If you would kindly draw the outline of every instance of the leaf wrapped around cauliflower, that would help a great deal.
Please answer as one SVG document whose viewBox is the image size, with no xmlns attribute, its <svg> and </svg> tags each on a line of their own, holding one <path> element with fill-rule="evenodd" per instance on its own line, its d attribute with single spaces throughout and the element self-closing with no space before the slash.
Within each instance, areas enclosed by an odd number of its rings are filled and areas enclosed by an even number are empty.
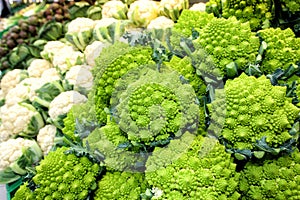
<svg viewBox="0 0 300 200">
<path fill-rule="evenodd" d="M 266 160 L 262 163 L 258 163 L 248 162 L 245 167 L 241 172 L 239 184 L 239 190 L 242 195 L 242 200 L 251 199 L 257 200 L 264 199 L 276 199 L 280 200 L 291 199 L 296 199 L 300 198 L 299 184 L 300 182 L 300 155 L 299 150 L 295 150 L 291 155 L 285 155 L 276 159 L 270 160 Z"/>
<path fill-rule="evenodd" d="M 166 16 L 174 21 L 177 21 L 182 11 L 182 10 L 190 8 L 189 7 L 189 1 L 187 0 L 178 0 L 174 1 L 166 0 L 161 0 L 159 6 L 160 14 Z"/>
<path fill-rule="evenodd" d="M 145 47 L 131 47 L 127 44 L 119 42 L 108 47 L 103 49 L 101 54 L 96 60 L 96 65 L 93 69 L 94 78 L 94 91 L 90 92 L 93 93 L 93 98 L 95 102 L 95 108 L 98 118 L 101 123 L 105 123 L 107 119 L 107 115 L 104 109 L 110 106 L 110 98 L 112 94 L 114 87 L 115 81 L 122 77 L 124 75 L 131 69 L 135 68 L 141 65 L 149 63 L 155 63 L 152 60 L 152 52 L 151 48 Z"/>
<path fill-rule="evenodd" d="M 186 200 L 205 200 L 210 199 L 214 200 L 221 199 L 225 199 L 238 200 L 241 195 L 237 192 L 238 186 L 239 175 L 236 171 L 236 164 L 234 164 L 230 154 L 226 153 L 223 145 L 219 144 L 217 140 L 213 138 L 204 138 L 201 136 L 194 136 L 190 134 L 185 134 L 181 141 L 171 141 L 169 147 L 162 150 L 156 148 L 153 153 L 149 158 L 146 164 L 147 169 L 145 173 L 146 179 L 152 192 L 152 199 L 159 199 Z M 172 158 L 177 150 L 181 153 L 176 155 L 176 159 Z M 170 163 L 166 161 L 172 159 L 174 160 Z M 185 142 L 190 140 L 190 145 Z M 187 151 L 181 151 L 182 148 Z"/>
<path fill-rule="evenodd" d="M 93 35 L 94 39 L 103 42 L 110 43 L 114 43 L 124 34 L 126 26 L 127 26 L 127 21 L 123 20 L 118 20 L 114 18 L 104 18 L 100 20 L 97 20 L 95 27 L 93 31 Z"/>
<path fill-rule="evenodd" d="M 228 75 L 227 70 L 231 63 L 235 63 L 237 67 L 237 71 L 245 71 L 249 64 L 255 64 L 256 58 L 260 44 L 259 38 L 252 32 L 250 28 L 249 23 L 242 23 L 235 18 L 223 19 L 225 18 L 214 18 L 204 27 L 199 31 L 200 35 L 194 42 L 196 49 L 197 49 L 195 53 L 202 49 L 211 57 L 216 68 L 218 68 L 223 75 Z M 205 71 L 210 70 L 208 71 L 214 70 L 201 65 L 202 61 L 196 64 L 197 69 Z"/>
<path fill-rule="evenodd" d="M 1 154 L 0 156 L 1 160 L 0 165 L 0 183 L 10 183 L 15 181 L 30 171 L 27 169 L 32 167 L 41 159 L 43 155 L 41 150 L 36 141 L 20 138 L 15 139 L 10 139 L 4 142 L 0 142 L 0 150 Z"/>
<path fill-rule="evenodd" d="M 299 51 L 300 45 L 300 38 L 296 38 L 294 33 L 290 28 L 283 30 L 279 28 L 273 29 L 275 28 L 270 28 L 258 31 L 258 34 L 267 45 L 267 47 L 265 51 L 264 58 L 261 64 L 260 70 L 266 74 L 272 73 L 279 68 L 285 70 L 291 65 L 299 63 L 300 49 Z"/>
<path fill-rule="evenodd" d="M 115 1 L 107 1 L 102 7 L 102 18 L 108 18 L 123 19 L 127 19 L 127 15 L 128 8 L 126 4 L 121 1 L 117 0 Z"/>
<path fill-rule="evenodd" d="M 86 47 L 90 42 L 90 39 L 91 41 L 93 35 L 92 32 L 95 25 L 95 22 L 91 19 L 87 18 L 83 18 L 79 17 L 70 22 L 68 26 L 68 31 L 65 36 L 65 38 L 77 48 L 81 51 L 83 52 Z"/>
<path fill-rule="evenodd" d="M 41 115 L 31 104 L 25 103 L 20 103 L 7 107 L 9 106 L 5 105 L 1 107 L 1 120 L 2 122 L 0 128 L 0 141 L 5 141 L 10 138 L 14 138 L 18 136 L 31 137 L 35 137 L 38 133 L 39 129 L 43 127 L 44 125 L 44 121 Z"/>
<path fill-rule="evenodd" d="M 31 186 L 31 195 L 36 199 L 44 199 L 46 200 L 51 199 L 55 200 L 62 199 L 75 199 L 82 200 L 87 199 L 91 191 L 96 189 L 97 187 L 96 177 L 98 176 L 100 171 L 100 166 L 96 163 L 94 163 L 88 159 L 90 158 L 84 156 L 78 157 L 74 154 L 65 152 L 69 149 L 67 147 L 63 147 L 51 152 L 47 155 L 45 157 L 36 168 L 36 173 L 32 179 Z M 21 187 L 19 190 L 24 190 L 21 185 Z M 16 192 L 17 195 L 19 191 Z"/>
<path fill-rule="evenodd" d="M 226 144 L 227 148 L 232 149 L 257 151 L 266 152 L 277 154 L 282 151 L 291 149 L 291 144 L 298 136 L 289 132 L 294 124 L 296 119 L 299 118 L 300 109 L 295 106 L 291 103 L 291 98 L 286 97 L 286 87 L 280 86 L 272 86 L 270 80 L 263 76 L 256 78 L 243 74 L 236 78 L 226 82 L 224 90 L 216 90 L 216 100 L 211 103 L 211 120 L 216 123 L 214 127 L 210 127 L 215 134 Z M 218 133 L 214 130 L 217 126 L 222 127 L 222 131 Z"/>
<path fill-rule="evenodd" d="M 144 175 L 145 174 L 139 173 L 122 172 L 116 171 L 109 171 L 104 175 L 98 183 L 98 188 L 95 192 L 95 196 L 94 199 L 97 200 L 105 200 L 110 199 L 127 200 L 127 199 L 134 200 L 139 200 L 140 198 L 140 194 L 141 194 L 145 191 L 147 186 L 146 183 Z"/>
</svg>

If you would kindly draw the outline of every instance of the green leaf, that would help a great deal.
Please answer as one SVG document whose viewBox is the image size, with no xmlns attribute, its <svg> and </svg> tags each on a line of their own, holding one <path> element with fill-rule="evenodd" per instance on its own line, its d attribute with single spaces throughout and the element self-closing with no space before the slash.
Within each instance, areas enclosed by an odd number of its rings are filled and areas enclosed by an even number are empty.
<svg viewBox="0 0 300 200">
<path fill-rule="evenodd" d="M 14 171 L 10 168 L 6 168 L 5 170 L 0 171 L 0 184 L 6 184 L 11 183 L 17 181 L 20 177 L 21 179 L 21 176 L 13 172 Z"/>
</svg>

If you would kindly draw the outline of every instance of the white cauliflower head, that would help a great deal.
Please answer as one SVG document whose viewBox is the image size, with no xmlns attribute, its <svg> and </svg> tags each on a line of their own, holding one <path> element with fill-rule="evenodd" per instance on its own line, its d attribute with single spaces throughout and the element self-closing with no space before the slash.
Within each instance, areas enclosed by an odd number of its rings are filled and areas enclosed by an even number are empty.
<svg viewBox="0 0 300 200">
<path fill-rule="evenodd" d="M 65 91 L 67 92 L 63 92 L 53 99 L 54 100 L 50 103 L 49 110 L 49 115 L 52 120 L 55 120 L 61 115 L 67 114 L 73 105 L 86 102 L 87 100 L 86 96 L 83 95 L 76 91 Z"/>
<path fill-rule="evenodd" d="M 48 41 L 46 45 L 44 47 L 43 52 L 42 50 L 41 55 L 44 59 L 48 60 L 52 60 L 54 54 L 59 54 L 61 50 L 68 46 L 70 47 L 70 46 L 60 41 Z"/>
<path fill-rule="evenodd" d="M 57 129 L 54 125 L 46 125 L 46 126 L 40 129 L 38 134 L 37 137 L 37 141 L 44 155 L 47 155 L 50 151 L 52 147 L 54 144 L 54 140 L 56 135 Z"/>
<path fill-rule="evenodd" d="M 8 92 L 10 90 L 13 88 L 24 79 L 28 77 L 27 71 L 25 70 L 18 69 L 14 69 L 14 70 L 8 72 L 2 77 L 0 85 L 2 91 L 5 96 Z"/>
<path fill-rule="evenodd" d="M 79 91 L 83 90 L 88 91 L 91 89 L 92 89 L 93 83 L 93 76 L 90 70 L 91 68 L 90 66 L 78 65 L 74 66 L 66 73 L 65 79 L 71 84 L 74 85 L 74 90 Z"/>
<path fill-rule="evenodd" d="M 133 2 L 130 6 L 127 15 L 129 20 L 130 20 L 136 25 L 142 27 L 147 27 L 151 20 L 155 19 L 159 14 L 158 7 L 159 9 L 159 3 L 151 0 L 140 0 Z"/>
<path fill-rule="evenodd" d="M 100 29 L 98 28 L 106 27 L 114 23 L 115 22 L 119 21 L 118 20 L 114 18 L 104 18 L 100 20 L 96 20 L 95 30 L 96 29 Z"/>
<path fill-rule="evenodd" d="M 87 64 L 93 67 L 95 66 L 95 60 L 100 54 L 103 48 L 107 47 L 110 44 L 99 41 L 96 41 L 91 44 L 87 46 L 84 52 L 85 57 Z"/>
<path fill-rule="evenodd" d="M 41 78 L 44 80 L 48 80 L 46 81 L 50 82 L 54 81 L 59 80 L 61 79 L 61 75 L 59 73 L 56 68 L 51 68 L 46 70 L 42 73 Z"/>
<path fill-rule="evenodd" d="M 82 63 L 84 59 L 84 54 L 78 51 L 76 51 L 72 48 L 64 48 L 62 52 L 59 54 L 54 54 L 53 59 L 53 65 L 62 73 L 64 73 L 69 70 L 72 66 L 80 64 L 82 64 Z"/>
<path fill-rule="evenodd" d="M 127 18 L 126 14 L 127 14 L 128 9 L 127 5 L 122 2 L 123 1 L 114 0 L 112 1 L 107 1 L 102 7 L 102 18 L 112 18 L 121 19 L 125 19 Z"/>
<path fill-rule="evenodd" d="M 19 135 L 23 136 L 34 137 L 38 132 L 40 128 L 44 126 L 44 122 L 42 117 L 38 111 L 31 105 L 26 103 L 18 103 L 20 104 L 15 104 L 11 106 L 7 106 L 6 104 L 0 108 L 2 124 L 1 123 L 1 128 L 5 133 L 5 137 L 14 137 Z"/>
<path fill-rule="evenodd" d="M 76 33 L 86 31 L 93 29 L 95 25 L 95 21 L 91 19 L 82 17 L 78 17 L 70 22 L 68 26 L 68 33 Z"/>
<path fill-rule="evenodd" d="M 37 78 L 41 77 L 41 76 L 45 70 L 46 70 L 52 67 L 52 65 L 49 61 L 42 59 L 34 59 L 30 64 L 30 65 L 27 70 L 29 75 L 29 77 Z"/>
<path fill-rule="evenodd" d="M 37 143 L 33 140 L 30 140 L 21 138 L 18 138 L 14 139 L 10 139 L 4 142 L 1 142 L 0 145 L 0 161 L 1 159 L 0 166 L 0 171 L 4 170 L 8 167 L 20 157 L 22 156 L 24 147 L 25 148 L 28 148 L 35 145 Z"/>
<path fill-rule="evenodd" d="M 194 4 L 189 8 L 189 10 L 198 11 L 205 12 L 206 8 L 206 4 L 202 2 Z"/>
<path fill-rule="evenodd" d="M 149 26 L 148 24 L 147 29 L 163 29 L 170 28 L 174 26 L 174 21 L 164 16 L 159 16 L 161 17 L 158 17 L 150 21 Z"/>
</svg>

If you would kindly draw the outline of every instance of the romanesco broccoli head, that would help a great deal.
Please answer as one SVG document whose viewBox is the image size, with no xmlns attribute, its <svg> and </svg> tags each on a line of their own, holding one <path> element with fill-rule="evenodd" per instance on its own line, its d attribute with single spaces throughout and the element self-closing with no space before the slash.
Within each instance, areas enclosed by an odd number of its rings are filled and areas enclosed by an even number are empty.
<svg viewBox="0 0 300 200">
<path fill-rule="evenodd" d="M 213 0 L 207 4 L 206 12 L 213 13 L 216 15 L 220 15 L 225 18 L 228 18 L 234 16 L 242 22 L 249 22 L 252 30 L 256 30 L 261 28 L 261 27 L 270 25 L 270 20 L 272 20 L 274 16 L 273 7 L 272 1 L 266 0 L 259 1 L 257 0 L 250 1 L 238 0 L 227 0 L 223 1 Z"/>
<path fill-rule="evenodd" d="M 28 200 L 34 200 L 34 197 L 32 192 L 28 186 L 28 182 L 26 182 L 22 184 L 15 193 L 12 199 L 13 200 L 21 200 L 19 199 Z"/>
<path fill-rule="evenodd" d="M 224 139 L 229 148 L 240 149 L 257 149 L 255 147 L 265 136 L 265 142 L 269 147 L 278 149 L 284 144 L 294 137 L 289 132 L 299 115 L 300 109 L 295 106 L 291 103 L 291 98 L 286 97 L 286 87 L 280 86 L 272 86 L 270 80 L 263 76 L 256 78 L 252 76 L 247 76 L 246 74 L 242 74 L 237 78 L 227 81 L 223 90 L 217 90 L 216 95 L 216 100 L 211 103 L 211 119 L 218 125 L 223 127 L 221 133 L 215 133 L 220 137 Z"/>
<path fill-rule="evenodd" d="M 266 160 L 262 163 L 256 163 L 248 162 L 245 167 L 241 172 L 239 189 L 242 195 L 242 200 L 249 199 L 276 199 L 280 200 L 291 199 L 299 199 L 300 197 L 299 185 L 300 181 L 300 154 L 298 150 L 296 150 L 290 155 L 286 155 L 273 160 Z"/>
<path fill-rule="evenodd" d="M 180 75 L 175 71 L 171 70 L 168 72 L 160 72 L 156 70 L 154 65 L 149 66 L 143 66 L 137 69 L 131 71 L 118 82 L 116 84 L 116 89 L 111 100 L 113 111 L 115 108 L 116 121 L 122 131 L 126 133 L 126 136 L 132 145 L 139 144 L 147 145 L 147 147 L 156 146 L 154 143 L 167 143 L 171 138 L 179 137 L 186 131 L 192 132 L 196 130 L 199 117 L 199 106 L 196 102 L 196 96 L 193 87 L 189 84 L 184 84 L 180 79 Z"/>
<path fill-rule="evenodd" d="M 199 31 L 200 35 L 194 42 L 197 50 L 193 53 L 199 56 L 204 49 L 206 54 L 210 55 L 214 65 L 212 68 L 205 65 L 200 62 L 200 60 L 196 60 L 195 66 L 198 70 L 203 71 L 207 73 L 212 71 L 216 68 L 220 70 L 220 73 L 226 75 L 226 69 L 228 64 L 235 62 L 238 70 L 244 71 L 246 69 L 247 65 L 255 62 L 258 49 L 260 45 L 259 38 L 252 33 L 250 28 L 249 23 L 242 23 L 233 17 L 228 19 L 220 18 L 214 18 L 205 26 Z"/>
<path fill-rule="evenodd" d="M 267 28 L 269 29 L 259 30 L 258 34 L 267 44 L 266 52 L 265 53 L 264 58 L 261 65 L 261 71 L 266 74 L 273 73 L 276 69 L 280 68 L 281 69 L 286 70 L 290 65 L 295 64 L 299 61 L 300 50 L 300 38 L 296 38 L 294 33 L 290 28 L 283 30 L 279 28 L 273 29 L 275 28 Z"/>
<path fill-rule="evenodd" d="M 150 187 L 154 190 L 160 191 L 158 195 L 154 193 L 153 195 L 153 199 L 166 199 L 183 200 L 187 199 L 191 200 L 224 199 L 239 199 L 240 195 L 237 191 L 238 186 L 239 174 L 235 172 L 236 166 L 230 156 L 231 155 L 226 153 L 223 145 L 219 144 L 217 140 L 213 138 L 205 138 L 201 136 L 198 136 L 193 138 L 192 142 L 188 149 L 184 152 L 175 160 L 170 165 L 163 165 L 164 159 L 170 159 L 169 156 L 174 153 L 170 152 L 179 148 L 178 144 L 185 145 L 184 141 L 180 143 L 174 140 L 170 142 L 169 148 L 165 149 L 165 152 L 159 151 L 157 155 L 155 150 L 152 155 L 148 160 L 146 164 L 146 179 Z M 151 170 L 157 168 L 157 164 L 162 166 L 156 170 Z M 190 137 L 190 135 L 188 134 L 183 137 Z"/>
<path fill-rule="evenodd" d="M 282 8 L 282 10 L 285 11 L 292 12 L 290 13 L 295 14 L 300 11 L 300 1 L 298 0 L 282 0 L 280 1 Z"/>
<path fill-rule="evenodd" d="M 91 162 L 86 156 L 78 157 L 72 153 L 68 154 L 64 153 L 69 149 L 66 147 L 60 147 L 56 151 L 52 151 L 47 155 L 45 157 L 36 168 L 36 173 L 32 180 L 36 187 L 33 191 L 33 196 L 37 199 L 86 199 L 88 196 L 91 190 L 95 190 L 97 186 L 96 179 L 98 175 L 100 168 L 98 164 Z"/>
<path fill-rule="evenodd" d="M 127 199 L 134 200 L 139 200 L 140 198 L 140 194 L 144 192 L 146 189 L 147 185 L 145 180 L 144 179 L 144 174 L 140 173 L 121 172 L 117 171 L 108 171 L 102 178 L 98 183 L 98 188 L 95 192 L 95 196 L 94 199 L 97 200 L 105 200 L 110 199 L 127 200 Z"/>
<path fill-rule="evenodd" d="M 94 98 L 95 104 L 95 108 L 98 118 L 100 122 L 105 123 L 106 121 L 107 115 L 103 109 L 109 107 L 110 103 L 110 98 L 112 94 L 114 87 L 115 81 L 122 77 L 124 75 L 131 69 L 138 67 L 140 65 L 151 63 L 155 63 L 152 60 L 152 52 L 151 48 L 147 47 L 130 47 L 129 45 L 122 43 L 116 43 L 103 50 L 99 58 L 96 59 L 97 66 L 94 68 L 95 84 Z"/>
</svg>

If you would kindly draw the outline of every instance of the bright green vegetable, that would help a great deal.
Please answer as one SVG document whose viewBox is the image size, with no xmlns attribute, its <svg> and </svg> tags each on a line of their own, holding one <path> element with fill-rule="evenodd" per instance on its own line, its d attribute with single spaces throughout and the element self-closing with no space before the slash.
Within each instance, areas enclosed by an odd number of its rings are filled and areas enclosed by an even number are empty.
<svg viewBox="0 0 300 200">
<path fill-rule="evenodd" d="M 214 18 L 213 14 L 208 14 L 204 12 L 200 12 L 188 10 L 183 10 L 180 16 L 174 26 L 172 30 L 171 40 L 171 44 L 176 47 L 177 46 L 179 46 L 180 41 L 181 37 L 187 37 L 185 38 L 192 36 L 192 29 L 194 29 L 198 31 L 204 27 L 208 22 Z"/>
<path fill-rule="evenodd" d="M 280 1 L 282 8 L 283 11 L 288 11 L 292 13 L 293 14 L 295 14 L 300 11 L 300 1 L 298 0 L 292 0 L 294 1 L 288 0 L 280 0 Z"/>
<path fill-rule="evenodd" d="M 300 185 L 300 154 L 298 150 L 296 150 L 290 155 L 285 155 L 276 159 L 270 160 L 266 160 L 262 163 L 255 163 L 249 162 L 241 172 L 239 188 L 241 192 L 242 196 L 241 200 L 251 199 L 255 200 L 266 199 L 276 199 L 280 200 L 291 199 L 300 199 L 299 183 Z"/>
<path fill-rule="evenodd" d="M 140 198 L 140 194 L 144 192 L 146 189 L 146 183 L 144 179 L 144 175 L 141 173 L 137 173 L 123 172 L 115 171 L 111 172 L 111 171 L 106 173 L 98 183 L 98 188 L 95 192 L 95 196 L 94 199 L 97 200 L 104 200 L 111 199 L 126 200 L 130 199 L 131 200 L 139 200 Z"/>
<path fill-rule="evenodd" d="M 201 136 L 195 136 L 185 133 L 180 141 L 176 140 L 172 140 L 168 148 L 156 151 L 158 148 L 154 150 L 153 154 L 147 161 L 146 179 L 152 190 L 153 191 L 157 191 L 153 193 L 153 199 L 192 200 L 205 200 L 209 199 L 214 200 L 224 199 L 238 200 L 241 195 L 237 192 L 238 186 L 239 175 L 236 171 L 236 164 L 234 164 L 230 154 L 226 153 L 223 145 L 219 144 L 217 140 L 213 138 L 204 138 Z M 176 156 L 176 160 L 174 157 L 174 152 L 179 152 Z M 185 149 L 187 151 L 182 151 L 181 149 Z M 169 162 L 171 158 L 173 161 Z"/>
<path fill-rule="evenodd" d="M 206 54 L 210 55 L 212 60 L 214 64 L 214 68 L 218 68 L 222 73 L 226 74 L 226 71 L 229 64 L 234 62 L 238 70 L 244 71 L 248 65 L 255 62 L 257 53 L 260 45 L 259 38 L 255 36 L 253 32 L 251 32 L 250 27 L 248 23 L 242 23 L 235 18 L 223 19 L 225 18 L 214 18 L 204 27 L 199 31 L 200 36 L 194 41 L 196 50 L 195 54 L 199 56 L 198 51 L 201 51 L 201 47 L 205 50 Z M 207 72 L 213 71 L 210 66 L 202 65 L 202 63 L 198 58 L 196 68 L 202 71 Z"/>
<path fill-rule="evenodd" d="M 221 14 L 222 17 L 227 18 L 234 16 L 242 22 L 249 22 L 252 30 L 260 29 L 264 25 L 269 25 L 274 16 L 273 5 L 272 1 L 268 0 L 256 1 L 234 0 L 216 1 L 214 0 L 209 2 L 206 6 L 206 10 L 210 13 L 212 12 L 218 16 Z"/>
<path fill-rule="evenodd" d="M 260 68 L 265 74 L 272 73 L 279 68 L 285 70 L 291 65 L 298 63 L 300 54 L 300 38 L 296 38 L 294 33 L 290 28 L 283 30 L 279 28 L 273 29 L 275 28 L 267 28 L 269 29 L 259 30 L 258 34 L 267 44 L 267 49 L 266 47 L 264 58 Z"/>
<path fill-rule="evenodd" d="M 95 108 L 98 118 L 100 122 L 105 123 L 107 114 L 105 113 L 104 108 L 109 107 L 110 103 L 110 98 L 112 94 L 114 87 L 115 81 L 120 78 L 124 75 L 131 69 L 135 68 L 141 65 L 149 63 L 154 63 L 151 56 L 153 51 L 147 47 L 131 47 L 127 44 L 118 42 L 108 47 L 103 49 L 100 55 L 96 60 L 96 66 L 93 70 L 95 78 L 94 81 L 95 89 L 94 93 Z"/>
<path fill-rule="evenodd" d="M 86 199 L 90 193 L 91 190 L 95 190 L 97 186 L 96 178 L 98 175 L 100 168 L 98 164 L 91 162 L 86 156 L 78 157 L 73 153 L 66 154 L 68 147 L 63 147 L 58 149 L 55 151 L 51 151 L 40 163 L 36 168 L 36 173 L 32 180 L 35 187 L 32 192 L 33 197 L 36 199 L 77 199 Z M 25 190 L 21 186 L 20 191 Z"/>
<path fill-rule="evenodd" d="M 299 118 L 300 109 L 295 106 L 291 103 L 291 98 L 286 97 L 286 87 L 280 86 L 272 86 L 270 80 L 263 76 L 256 78 L 243 74 L 233 80 L 227 80 L 224 90 L 216 90 L 216 100 L 211 103 L 211 119 L 219 126 L 223 127 L 221 132 L 215 132 L 215 134 L 224 139 L 227 148 L 239 149 L 240 150 L 262 150 L 277 154 L 286 148 L 280 148 L 289 142 L 294 137 L 289 132 L 295 122 L 296 119 Z M 211 127 L 213 131 L 215 127 Z"/>
<path fill-rule="evenodd" d="M 33 165 L 40 161 L 43 155 L 41 149 L 35 140 L 31 140 L 20 138 L 10 139 L 4 142 L 0 142 L 0 148 L 1 152 L 0 156 L 1 160 L 0 167 L 0 183 L 5 184 L 13 182 L 19 179 L 23 175 L 29 172 Z"/>
<path fill-rule="evenodd" d="M 28 186 L 28 182 L 26 182 L 22 185 L 21 185 L 14 195 L 12 199 L 13 200 L 33 200 L 34 198 L 33 194 Z"/>
</svg>

